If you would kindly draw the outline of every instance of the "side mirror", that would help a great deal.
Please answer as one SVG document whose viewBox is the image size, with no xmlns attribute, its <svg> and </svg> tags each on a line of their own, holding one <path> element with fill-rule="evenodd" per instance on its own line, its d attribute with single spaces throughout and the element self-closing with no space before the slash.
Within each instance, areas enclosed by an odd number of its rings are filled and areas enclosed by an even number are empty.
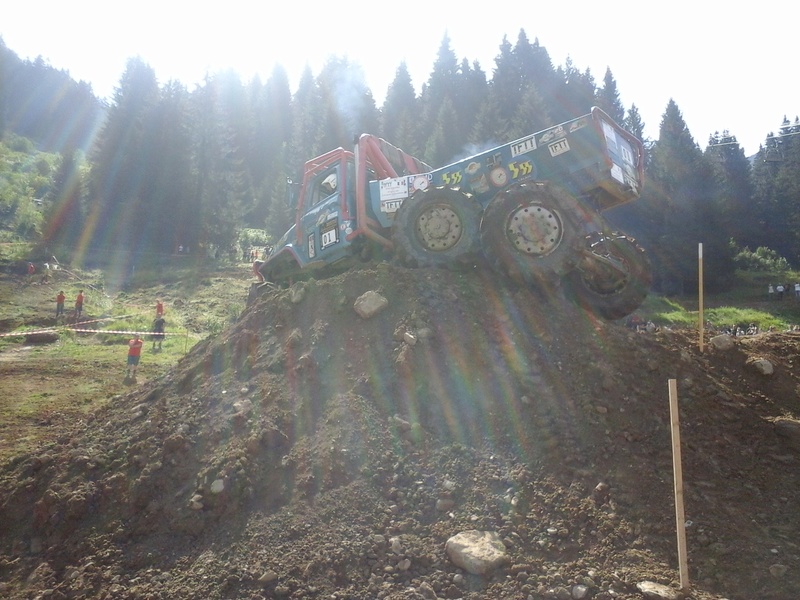
<svg viewBox="0 0 800 600">
<path fill-rule="evenodd" d="M 299 183 L 294 182 L 291 178 L 287 178 L 286 182 L 286 186 L 285 203 L 288 207 L 295 207 L 297 203 L 297 197 L 300 185 Z"/>
</svg>

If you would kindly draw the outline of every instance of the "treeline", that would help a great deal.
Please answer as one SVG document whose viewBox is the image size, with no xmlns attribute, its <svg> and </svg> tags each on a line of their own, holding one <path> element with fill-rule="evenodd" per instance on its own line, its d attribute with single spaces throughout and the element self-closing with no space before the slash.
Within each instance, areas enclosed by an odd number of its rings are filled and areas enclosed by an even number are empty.
<svg viewBox="0 0 800 600">
<path fill-rule="evenodd" d="M 304 161 L 338 146 L 350 147 L 356 134 L 366 132 L 379 135 L 436 167 L 480 149 L 514 139 L 585 113 L 596 104 L 640 138 L 645 127 L 635 104 L 624 108 L 610 68 L 599 81 L 567 60 L 564 66 L 555 66 L 545 48 L 520 31 L 514 44 L 504 37 L 489 75 L 480 64 L 457 59 L 445 35 L 428 78 L 417 95 L 405 64 L 400 64 L 379 108 L 359 67 L 342 58 L 331 57 L 317 76 L 307 69 L 293 94 L 285 71 L 277 66 L 266 81 L 242 82 L 234 72 L 215 73 L 191 91 L 177 80 L 159 84 L 153 69 L 139 58 L 130 59 L 108 107 L 87 96 L 74 114 L 86 120 L 79 135 L 54 116 L 48 130 L 19 115 L 25 90 L 44 105 L 32 82 L 11 93 L 8 86 L 8 64 L 16 65 L 18 82 L 47 66 L 18 60 L 0 44 L 0 116 L 0 130 L 28 136 L 44 149 L 56 138 L 61 158 L 45 198 L 48 209 L 42 237 L 51 246 L 71 249 L 76 261 L 91 256 L 113 257 L 115 252 L 168 253 L 180 245 L 197 251 L 232 248 L 243 227 L 264 228 L 275 238 L 293 222 L 284 200 L 287 178 L 299 178 Z M 710 286 L 723 285 L 733 276 L 735 247 L 768 246 L 792 261 L 800 257 L 799 208 L 800 186 L 800 122 L 786 120 L 778 134 L 765 133 L 765 144 L 751 163 L 730 131 L 713 134 L 703 151 L 690 135 L 677 103 L 671 100 L 664 110 L 657 141 L 647 140 L 647 181 L 641 200 L 611 212 L 610 219 L 642 242 L 653 258 L 658 288 L 675 291 L 696 277 L 698 242 L 703 242 Z"/>
</svg>

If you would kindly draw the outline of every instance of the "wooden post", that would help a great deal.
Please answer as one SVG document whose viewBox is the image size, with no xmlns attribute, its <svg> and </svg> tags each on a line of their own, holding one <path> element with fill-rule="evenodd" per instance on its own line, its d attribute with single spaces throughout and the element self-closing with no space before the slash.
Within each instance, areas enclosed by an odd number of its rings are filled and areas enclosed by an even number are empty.
<svg viewBox="0 0 800 600">
<path fill-rule="evenodd" d="M 698 248 L 698 261 L 699 275 L 698 279 L 699 283 L 699 349 L 700 353 L 704 353 L 704 311 L 703 298 L 704 294 L 703 287 L 703 247 L 702 243 L 699 243 Z"/>
<path fill-rule="evenodd" d="M 683 487 L 681 457 L 678 401 L 676 379 L 668 380 L 669 392 L 671 423 L 672 447 L 674 478 L 674 488 L 677 536 L 679 570 L 681 591 L 688 592 L 689 586 L 685 526 L 685 519 L 683 499 Z"/>
</svg>

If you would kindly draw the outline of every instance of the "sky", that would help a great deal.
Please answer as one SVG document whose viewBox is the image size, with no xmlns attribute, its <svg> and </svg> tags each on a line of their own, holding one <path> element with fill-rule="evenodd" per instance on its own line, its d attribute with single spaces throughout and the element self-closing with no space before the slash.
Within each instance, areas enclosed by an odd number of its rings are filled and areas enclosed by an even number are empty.
<svg viewBox="0 0 800 600">
<path fill-rule="evenodd" d="M 798 73 L 800 5 L 782 0 L 763 0 L 745 5 L 728 0 L 616 1 L 560 0 L 501 3 L 442 0 L 407 0 L 396 4 L 379 1 L 299 2 L 172 0 L 126 2 L 103 0 L 19 0 L 5 3 L 0 16 L 0 34 L 6 46 L 24 60 L 42 57 L 48 64 L 90 84 L 96 95 L 110 99 L 130 57 L 139 57 L 153 68 L 160 84 L 177 79 L 191 90 L 208 75 L 232 68 L 246 83 L 257 75 L 265 82 L 277 63 L 287 70 L 293 93 L 306 66 L 317 76 L 325 62 L 334 56 L 359 65 L 379 107 L 401 63 L 405 62 L 417 91 L 428 80 L 445 34 L 458 60 L 477 61 L 490 79 L 504 35 L 513 46 L 521 30 L 547 50 L 555 67 L 564 65 L 568 57 L 579 71 L 590 70 L 599 86 L 610 67 L 625 109 L 635 103 L 645 124 L 645 137 L 657 140 L 660 122 L 670 98 L 676 102 L 695 141 L 704 150 L 710 134 L 727 130 L 736 137 L 748 156 L 755 154 L 769 132 L 777 132 L 785 115 L 792 121 L 800 112 L 800 79 Z"/>
</svg>

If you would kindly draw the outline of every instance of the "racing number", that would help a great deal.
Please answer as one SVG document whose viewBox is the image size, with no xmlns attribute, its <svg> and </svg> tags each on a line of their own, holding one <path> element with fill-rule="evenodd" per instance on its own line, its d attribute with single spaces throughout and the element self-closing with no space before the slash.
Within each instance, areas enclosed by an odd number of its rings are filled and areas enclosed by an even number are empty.
<svg viewBox="0 0 800 600">
<path fill-rule="evenodd" d="M 530 161 L 525 161 L 521 163 L 511 162 L 508 166 L 512 174 L 512 179 L 516 179 L 521 176 L 526 176 L 531 174 L 533 170 L 533 167 Z"/>
<path fill-rule="evenodd" d="M 462 173 L 459 171 L 451 173 L 444 173 L 442 176 L 443 183 L 447 185 L 456 185 L 462 182 Z"/>
</svg>

